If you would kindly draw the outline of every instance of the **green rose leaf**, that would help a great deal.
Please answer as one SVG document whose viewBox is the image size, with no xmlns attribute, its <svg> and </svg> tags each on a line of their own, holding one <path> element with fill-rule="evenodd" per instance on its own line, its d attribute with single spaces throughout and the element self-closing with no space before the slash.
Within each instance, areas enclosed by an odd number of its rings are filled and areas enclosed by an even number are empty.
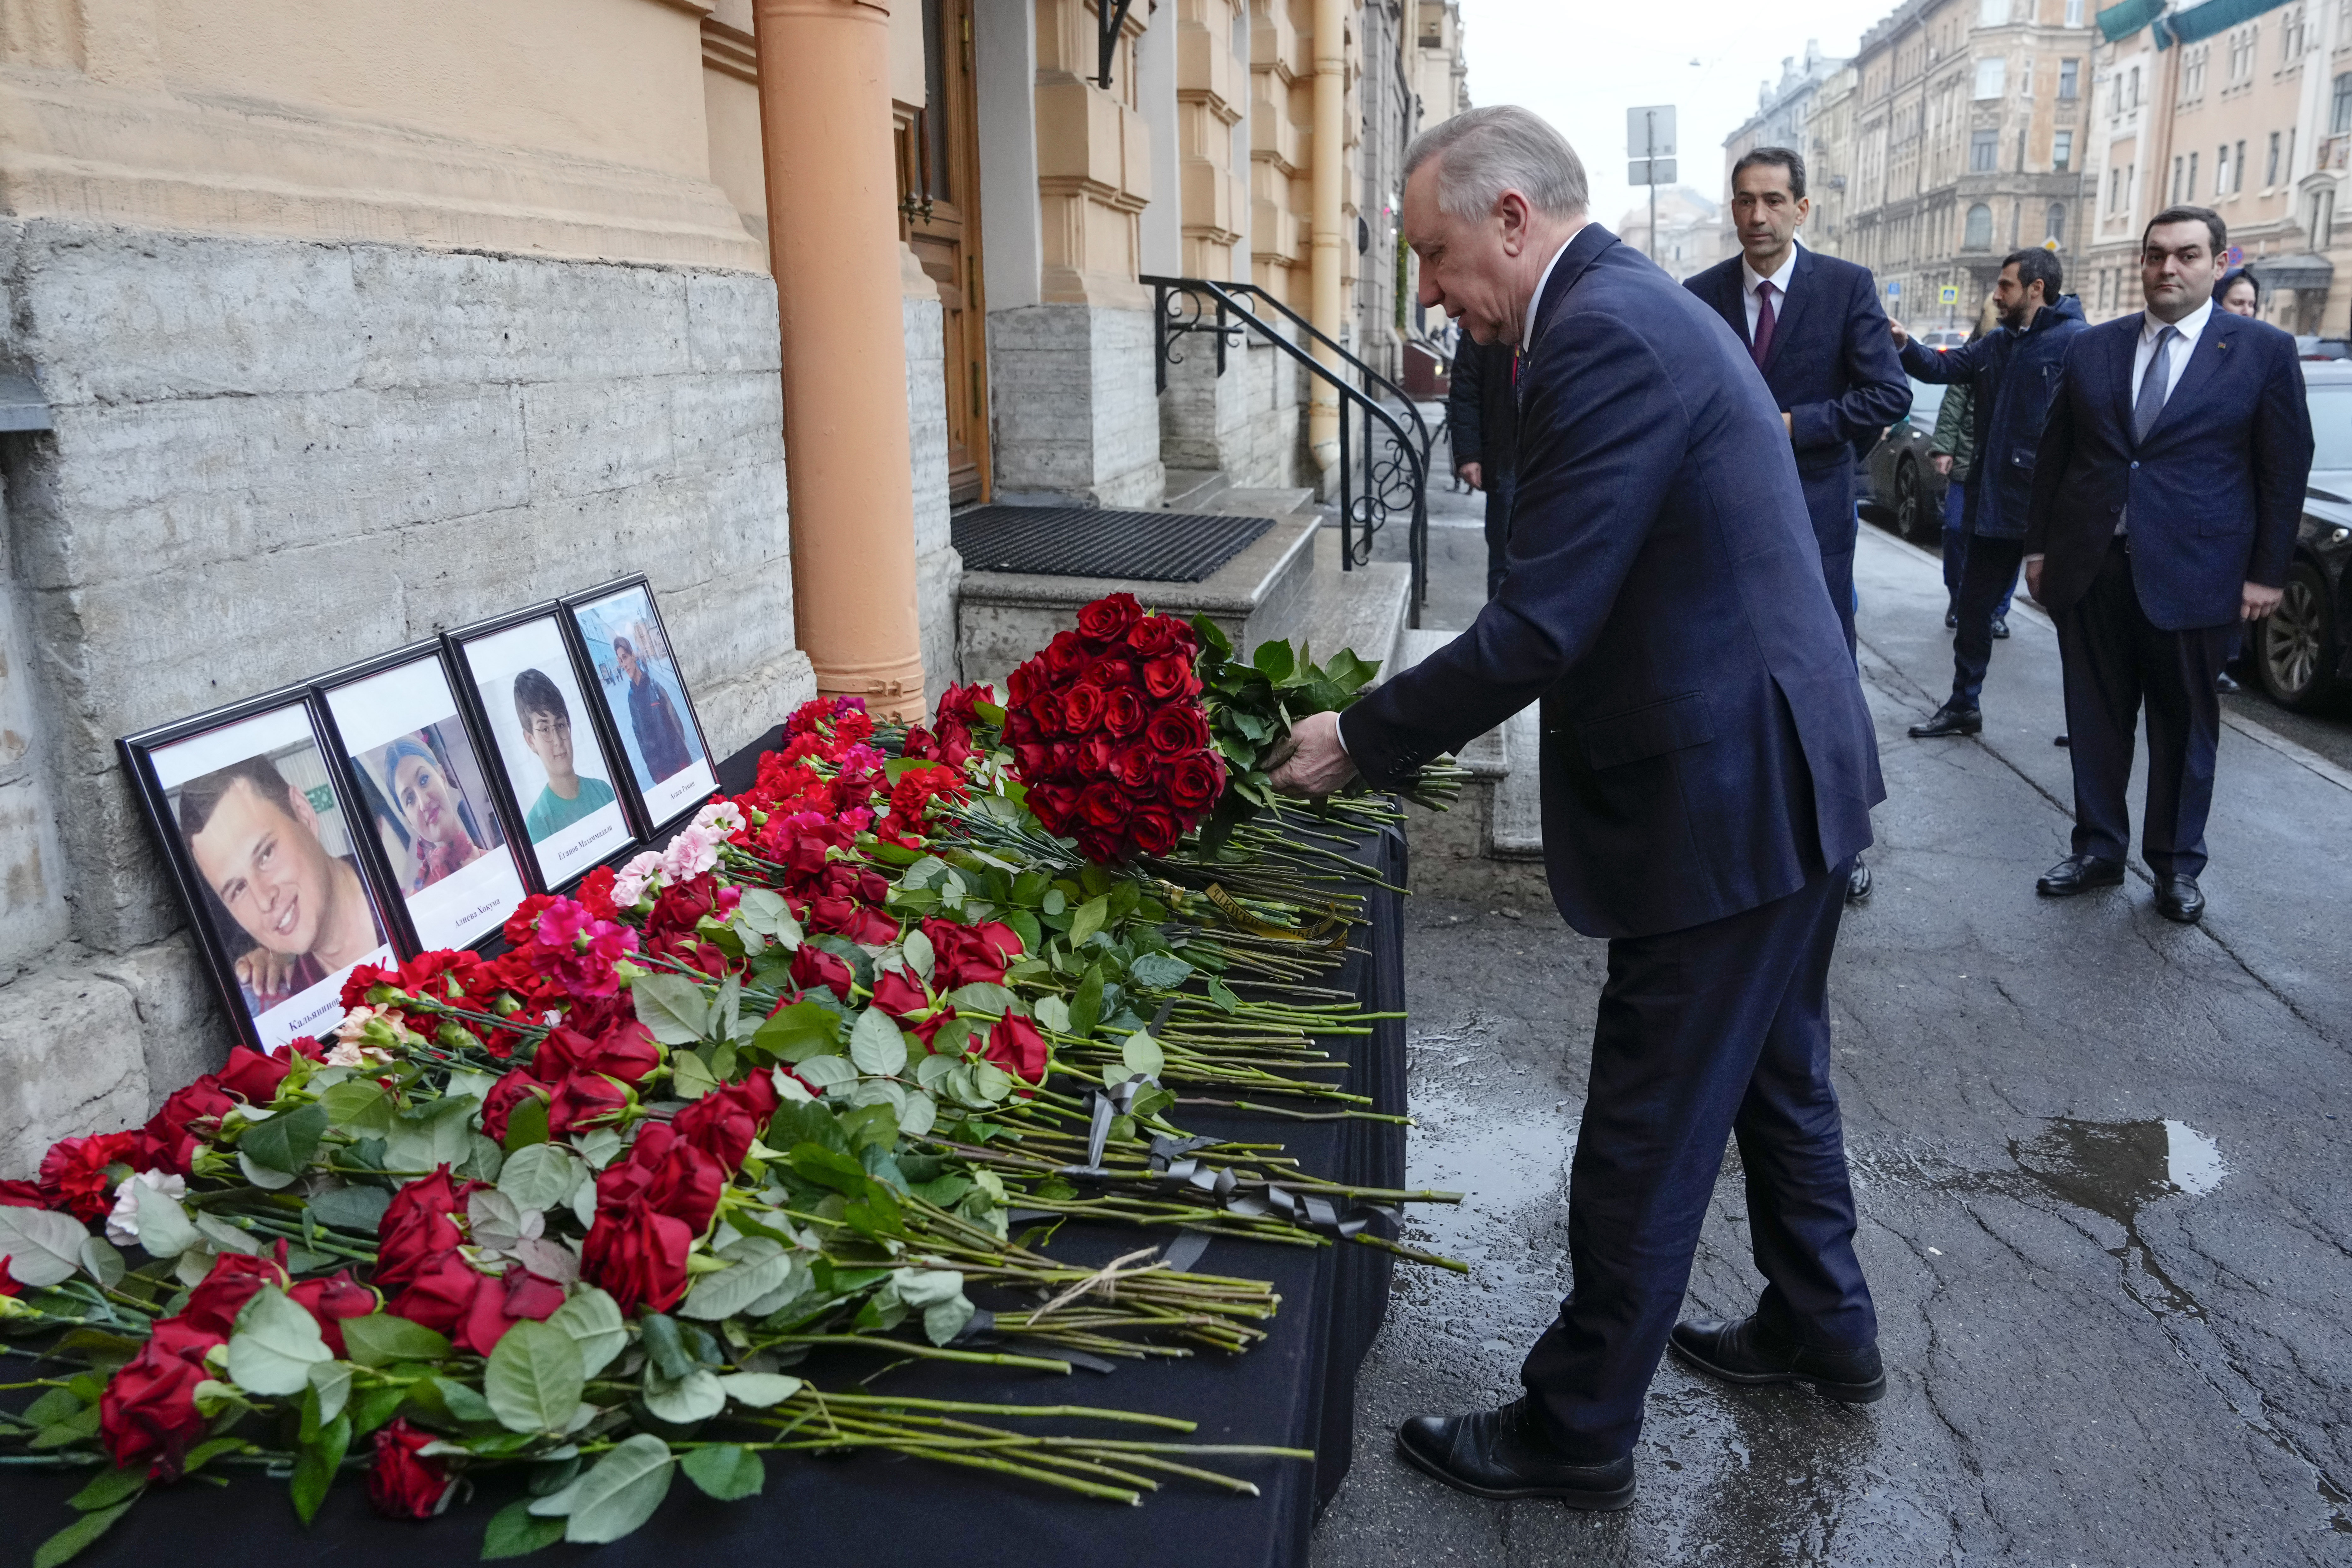
<svg viewBox="0 0 2352 1568">
<path fill-rule="evenodd" d="M 136 1501 L 136 1498 L 104 1509 L 86 1513 L 48 1538 L 37 1551 L 33 1558 L 33 1568 L 58 1568 L 104 1534 Z"/>
<path fill-rule="evenodd" d="M 127 1468 L 103 1469 L 68 1500 L 68 1506 L 81 1512 L 95 1511 L 137 1497 L 144 1489 L 150 1479 L 150 1468 L 142 1464 Z"/>
<path fill-rule="evenodd" d="M 803 1380 L 787 1374 L 751 1373 L 740 1373 L 722 1376 L 718 1380 L 729 1398 L 748 1408 L 770 1409 L 791 1398 L 803 1385 Z"/>
<path fill-rule="evenodd" d="M 602 1289 L 588 1286 L 578 1290 L 546 1322 L 569 1335 L 580 1352 L 584 1377 L 594 1377 L 622 1353 L 628 1342 L 625 1321 L 613 1298 Z"/>
<path fill-rule="evenodd" d="M 584 1357 L 569 1332 L 550 1323 L 525 1321 L 513 1324 L 498 1341 L 488 1361 L 482 1389 L 499 1425 L 517 1433 L 553 1433 L 562 1431 L 581 1402 L 585 1378 Z"/>
<path fill-rule="evenodd" d="M 737 923 L 773 939 L 788 951 L 797 951 L 803 933 L 782 895 L 769 889 L 751 888 L 743 890 L 736 917 Z"/>
<path fill-rule="evenodd" d="M 842 1085 L 857 1082 L 858 1069 L 848 1060 L 840 1057 L 818 1056 L 801 1062 L 794 1069 L 795 1075 L 821 1093 Z"/>
<path fill-rule="evenodd" d="M 786 1283 L 794 1264 L 792 1256 L 774 1241 L 754 1236 L 727 1249 L 733 1266 L 698 1277 L 677 1310 L 683 1317 L 709 1321 L 730 1318 Z"/>
<path fill-rule="evenodd" d="M 995 1016 L 1019 1012 L 1021 1008 L 1014 993 L 1003 985 L 989 983 L 974 983 L 957 987 L 947 994 L 945 1000 L 962 1013 L 975 1012 Z"/>
<path fill-rule="evenodd" d="M 485 1533 L 480 1560 L 492 1561 L 526 1556 L 562 1538 L 566 1527 L 562 1518 L 543 1519 L 532 1516 L 530 1510 L 533 1499 L 524 1498 L 509 1504 L 491 1518 Z"/>
<path fill-rule="evenodd" d="M 309 1384 L 311 1367 L 332 1360 L 311 1313 L 276 1287 L 266 1287 L 240 1310 L 228 1347 L 229 1377 L 246 1392 L 276 1398 L 300 1394 Z"/>
<path fill-rule="evenodd" d="M 658 1368 L 648 1363 L 641 1393 L 646 1409 L 658 1419 L 675 1426 L 690 1426 L 719 1414 L 727 1399 L 716 1375 L 707 1368 L 696 1366 L 682 1378 L 673 1379 L 663 1375 Z"/>
<path fill-rule="evenodd" d="M 868 1008 L 860 1014 L 853 1028 L 849 1047 L 849 1058 L 859 1071 L 868 1075 L 885 1077 L 894 1076 L 904 1068 L 908 1057 L 906 1043 L 895 1020 L 878 1008 Z"/>
<path fill-rule="evenodd" d="M 794 1063 L 838 1049 L 841 1035 L 840 1014 L 820 1004 L 804 1000 L 781 1008 L 752 1034 L 751 1044 L 785 1061 Z"/>
<path fill-rule="evenodd" d="M 305 1445 L 298 1454 L 289 1491 L 298 1516 L 308 1526 L 323 1502 L 349 1447 L 352 1435 L 350 1416 L 340 1415 L 326 1423 L 314 1441 Z"/>
<path fill-rule="evenodd" d="M 35 1287 L 53 1287 L 71 1278 L 81 1268 L 81 1246 L 89 1233 L 71 1216 L 45 1210 L 0 1205 L 0 1254 L 10 1258 L 10 1275 L 19 1284 Z"/>
<path fill-rule="evenodd" d="M 442 1335 L 420 1324 L 379 1311 L 371 1315 L 343 1321 L 342 1330 L 349 1360 L 363 1367 L 377 1368 L 403 1361 L 435 1362 L 451 1355 L 451 1343 Z"/>
<path fill-rule="evenodd" d="M 134 1217 L 141 1247 L 155 1259 L 173 1258 L 202 1242 L 202 1237 L 179 1203 L 169 1194 L 142 1180 L 133 1184 Z"/>
<path fill-rule="evenodd" d="M 631 985 L 637 1016 L 662 1044 L 676 1046 L 693 1044 L 704 1038 L 711 1021 L 711 1007 L 698 985 L 679 975 L 651 972 L 639 976 Z"/>
<path fill-rule="evenodd" d="M 329 1118 L 332 1125 L 357 1137 L 386 1137 L 394 1123 L 395 1107 L 382 1085 L 371 1079 L 355 1079 L 333 1085 L 320 1093 L 318 1103 Z"/>
<path fill-rule="evenodd" d="M 1074 949 L 1083 944 L 1104 927 L 1109 913 L 1109 902 L 1108 895 L 1091 898 L 1079 907 L 1073 917 L 1068 934 L 1070 944 Z"/>
<path fill-rule="evenodd" d="M 1186 961 L 1168 953 L 1153 952 L 1138 955 L 1129 967 L 1129 976 L 1138 986 L 1153 991 L 1169 991 L 1181 986 L 1194 972 L 1193 966 Z"/>
<path fill-rule="evenodd" d="M 565 1491 L 528 1505 L 532 1513 L 566 1515 L 565 1539 L 575 1543 L 604 1543 L 623 1538 L 640 1527 L 664 1500 L 674 1478 L 672 1456 L 666 1443 L 648 1434 L 637 1434 L 622 1441 Z"/>
<path fill-rule="evenodd" d="M 1121 1060 L 1129 1072 L 1157 1079 L 1165 1066 L 1164 1051 L 1147 1030 L 1138 1030 L 1128 1037 L 1121 1048 Z"/>
<path fill-rule="evenodd" d="M 760 1455 L 735 1444 L 694 1449 L 679 1464 L 687 1477 L 709 1498 L 729 1502 L 761 1493 L 764 1483 L 764 1468 Z"/>
<path fill-rule="evenodd" d="M 320 1225 L 372 1237 L 376 1235 L 383 1215 L 389 1205 L 391 1194 L 381 1187 L 354 1185 L 313 1194 L 308 1201 L 308 1208 Z M 142 1205 L 141 1219 L 142 1246 L 146 1245 L 146 1212 Z"/>
<path fill-rule="evenodd" d="M 1082 1037 L 1090 1035 L 1100 1016 L 1107 977 L 1102 965 L 1097 963 L 1087 969 L 1068 1005 L 1068 1034 Z"/>
<path fill-rule="evenodd" d="M 701 1098 L 719 1087 L 718 1078 L 697 1053 L 689 1049 L 677 1049 L 671 1057 L 672 1089 L 679 1099 L 691 1101 Z"/>
<path fill-rule="evenodd" d="M 937 1103 L 929 1094 L 915 1092 L 904 1095 L 904 1103 L 897 1109 L 897 1118 L 899 1132 L 908 1137 L 919 1138 L 929 1132 L 937 1122 Z"/>
<path fill-rule="evenodd" d="M 239 1153 L 268 1172 L 299 1174 L 309 1163 L 330 1124 L 330 1112 L 321 1105 L 312 1104 L 272 1117 L 247 1130 L 238 1140 Z"/>
<path fill-rule="evenodd" d="M 120 1284 L 127 1270 L 121 1253 L 103 1237 L 91 1236 L 84 1238 L 79 1252 L 80 1266 L 103 1288 L 110 1289 Z"/>
<path fill-rule="evenodd" d="M 1036 1021 L 1045 1028 L 1057 1033 L 1066 1034 L 1072 1032 L 1072 1016 L 1069 1003 L 1060 995 L 1049 994 L 1038 999 L 1033 1005 L 1033 1013 Z"/>
<path fill-rule="evenodd" d="M 910 969 L 925 983 L 930 982 L 936 964 L 936 953 L 932 942 L 918 925 L 908 931 L 901 940 L 901 950 Z"/>
<path fill-rule="evenodd" d="M 586 1173 L 582 1163 L 561 1144 L 539 1143 L 519 1150 L 509 1158 L 500 1173 L 498 1189 L 521 1211 L 549 1211 L 566 1203 Z"/>
<path fill-rule="evenodd" d="M 455 1097 L 436 1100 L 397 1117 L 386 1141 L 386 1168 L 400 1170 L 429 1170 L 438 1164 L 461 1165 L 473 1152 L 473 1119 L 479 1106 L 469 1098 Z"/>
<path fill-rule="evenodd" d="M 352 1369 L 342 1362 L 331 1361 L 314 1364 L 310 1368 L 308 1380 L 318 1399 L 317 1421 L 323 1423 L 332 1422 L 343 1410 L 348 1401 L 353 1380 Z"/>
</svg>

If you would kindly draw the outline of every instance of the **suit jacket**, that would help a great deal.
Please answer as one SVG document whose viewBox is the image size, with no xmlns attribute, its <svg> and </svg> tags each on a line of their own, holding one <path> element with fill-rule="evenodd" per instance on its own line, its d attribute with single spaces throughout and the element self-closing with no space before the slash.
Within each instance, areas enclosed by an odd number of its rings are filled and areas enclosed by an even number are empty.
<svg viewBox="0 0 2352 1568">
<path fill-rule="evenodd" d="M 1482 464 L 1486 520 L 1490 532 L 1499 539 L 1507 509 L 1511 478 L 1516 460 L 1516 413 L 1510 376 L 1512 353 L 1507 344 L 1480 346 L 1465 332 L 1455 353 L 1447 403 L 1447 421 L 1453 459 L 1456 467 L 1474 460 Z"/>
<path fill-rule="evenodd" d="M 1972 478 L 1964 499 L 1963 525 L 1967 533 L 2015 540 L 2024 537 L 2035 468 L 2036 446 L 2058 384 L 2060 364 L 2074 336 L 2084 329 L 2079 299 L 2063 295 L 2055 304 L 2042 307 L 2022 331 L 2001 328 L 1974 341 L 1939 353 L 1911 339 L 1901 351 L 1901 364 L 1922 382 L 1967 384 L 1970 388 L 1974 441 Z"/>
<path fill-rule="evenodd" d="M 1785 300 L 1779 300 L 1775 333 L 1762 374 L 1777 406 L 1790 416 L 1790 437 L 1816 539 L 1826 554 L 1852 549 L 1855 528 L 1853 468 L 1857 460 L 1910 407 L 1911 395 L 1868 268 L 1800 247 Z M 1685 286 L 1723 317 L 1744 345 L 1750 344 L 1739 256 L 1690 278 Z"/>
<path fill-rule="evenodd" d="M 2070 606 L 2088 590 L 2121 518 L 2128 527 L 2136 592 L 2150 622 L 2165 630 L 2215 626 L 2238 619 L 2243 583 L 2281 586 L 2288 568 L 2315 447 L 2294 340 L 2274 326 L 2215 309 L 2145 441 L 2133 440 L 2133 362 L 2145 315 L 2137 312 L 2084 331 L 2067 346 L 2059 390 L 2037 448 L 2026 551 L 2044 555 L 2040 601 L 2054 611 Z"/>
<path fill-rule="evenodd" d="M 1602 937 L 1653 935 L 1717 920 L 1788 895 L 1870 843 L 1868 809 L 1884 796 L 1870 716 L 1822 574 L 1787 433 L 1742 344 L 1701 302 L 1596 223 L 1581 228 L 1556 265 L 1533 317 L 1519 386 L 1519 474 L 1507 581 L 1466 632 L 1347 711 L 1342 735 L 1360 772 L 1383 785 L 1542 699 L 1542 801 L 1548 875 L 1563 916 L 1581 932 Z"/>
</svg>

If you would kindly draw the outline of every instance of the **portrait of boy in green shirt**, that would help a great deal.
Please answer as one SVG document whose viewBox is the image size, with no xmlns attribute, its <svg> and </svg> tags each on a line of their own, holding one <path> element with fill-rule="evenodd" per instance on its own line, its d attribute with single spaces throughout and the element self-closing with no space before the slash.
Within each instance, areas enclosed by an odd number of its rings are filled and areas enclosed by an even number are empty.
<svg viewBox="0 0 2352 1568">
<path fill-rule="evenodd" d="M 530 840 L 537 844 L 616 800 L 614 790 L 604 781 L 581 775 L 575 769 L 571 718 L 564 697 L 551 679 L 537 668 L 525 668 L 513 680 L 513 696 L 526 744 L 545 770 L 548 783 L 525 815 Z"/>
</svg>

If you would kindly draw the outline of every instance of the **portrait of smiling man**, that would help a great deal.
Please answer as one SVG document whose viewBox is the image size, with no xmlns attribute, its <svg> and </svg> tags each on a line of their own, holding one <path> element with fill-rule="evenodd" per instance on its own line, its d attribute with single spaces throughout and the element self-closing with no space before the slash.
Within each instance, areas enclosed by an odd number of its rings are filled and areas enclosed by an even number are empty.
<svg viewBox="0 0 2352 1568">
<path fill-rule="evenodd" d="M 268 756 L 256 756 L 195 777 L 179 788 L 176 804 L 180 829 L 202 879 L 254 947 L 234 964 L 249 1009 L 256 1017 L 372 954 L 386 939 L 357 868 L 349 858 L 331 855 L 319 837 L 320 819 L 307 796 L 287 781 Z"/>
<path fill-rule="evenodd" d="M 1477 342 L 1519 344 L 1517 483 L 1505 581 L 1466 631 L 1347 710 L 1301 720 L 1275 784 L 1297 795 L 1328 793 L 1357 772 L 1383 788 L 1540 701 L 1542 826 L 1549 883 L 1567 923 L 1611 943 L 1570 1184 L 1570 1294 L 1520 1369 L 1525 1396 L 1497 1409 L 1415 1416 L 1397 1435 L 1405 1459 L 1447 1484 L 1487 1499 L 1552 1498 L 1591 1510 L 1629 1506 L 1646 1391 L 1667 1344 L 1698 1370 L 1733 1384 L 1801 1382 L 1843 1402 L 1867 1403 L 1885 1393 L 1872 1299 L 1853 1247 L 1856 1220 L 1830 1069 L 1829 969 L 1853 857 L 1870 843 L 1869 811 L 1883 796 L 1872 722 L 1824 573 L 1787 424 L 1745 345 L 1723 318 L 1588 216 L 1585 170 L 1565 140 L 1537 114 L 1508 106 L 1471 110 L 1420 135 L 1407 153 L 1402 229 L 1420 260 L 1420 301 L 1456 318 Z M 1675 1321 L 1728 1137 L 1741 1151 L 1755 1258 L 1765 1283 L 1754 1314 L 1735 1322 Z"/>
</svg>

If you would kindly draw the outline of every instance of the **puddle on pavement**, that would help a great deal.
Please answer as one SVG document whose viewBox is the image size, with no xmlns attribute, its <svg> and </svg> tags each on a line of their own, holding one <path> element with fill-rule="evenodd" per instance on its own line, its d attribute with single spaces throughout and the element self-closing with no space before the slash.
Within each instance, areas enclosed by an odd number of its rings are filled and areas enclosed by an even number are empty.
<svg viewBox="0 0 2352 1568">
<path fill-rule="evenodd" d="M 2010 1152 L 2019 1170 L 2058 1198 L 2113 1221 L 2126 1233 L 2124 1247 L 2106 1249 L 2121 1261 L 2137 1254 L 2142 1268 L 2163 1289 L 2167 1308 L 2203 1317 L 2201 1306 L 2162 1270 L 2140 1235 L 2137 1218 L 2148 1205 L 2170 1195 L 2200 1196 L 2214 1190 L 2230 1172 L 2215 1142 L 2182 1121 L 2168 1119 L 2111 1123 L 2053 1118 L 2045 1131 L 2027 1142 L 2011 1141 Z"/>
</svg>

